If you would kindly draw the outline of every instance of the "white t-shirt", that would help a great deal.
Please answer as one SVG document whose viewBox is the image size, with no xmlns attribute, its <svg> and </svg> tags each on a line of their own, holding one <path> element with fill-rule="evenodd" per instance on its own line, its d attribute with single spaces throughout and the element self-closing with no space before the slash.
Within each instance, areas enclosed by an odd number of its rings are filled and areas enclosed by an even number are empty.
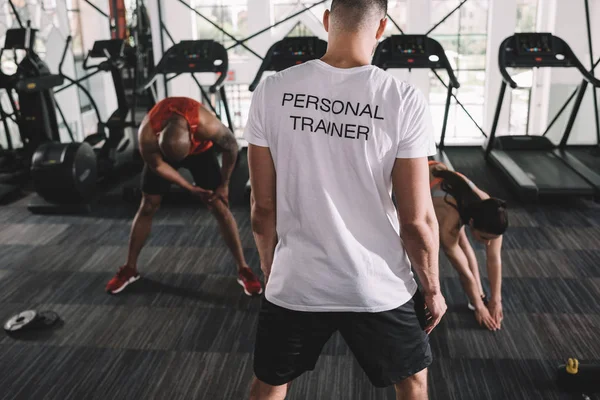
<svg viewBox="0 0 600 400">
<path fill-rule="evenodd" d="M 284 308 L 300 311 L 331 311 L 380 312 L 397 308 L 411 299 L 417 288 L 406 252 L 399 236 L 399 223 L 392 199 L 392 169 L 396 158 L 416 158 L 434 155 L 436 151 L 431 117 L 426 99 L 418 90 L 372 65 L 340 70 L 317 59 L 271 75 L 259 85 L 254 94 L 245 133 L 246 140 L 255 146 L 269 147 L 276 170 L 276 211 L 278 240 L 270 277 L 265 294 L 267 300 Z"/>
</svg>

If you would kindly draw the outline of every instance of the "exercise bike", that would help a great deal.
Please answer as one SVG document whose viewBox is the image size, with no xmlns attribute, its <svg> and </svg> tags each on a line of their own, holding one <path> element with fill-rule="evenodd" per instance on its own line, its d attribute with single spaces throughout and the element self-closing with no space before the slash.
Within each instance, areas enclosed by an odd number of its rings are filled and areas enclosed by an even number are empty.
<svg viewBox="0 0 600 400">
<path fill-rule="evenodd" d="M 96 41 L 84 60 L 84 69 L 91 72 L 77 80 L 68 77 L 62 72 L 62 68 L 71 37 L 68 37 L 58 73 L 71 83 L 56 91 L 61 91 L 73 85 L 78 86 L 89 98 L 98 119 L 98 129 L 96 134 L 89 135 L 83 142 L 62 143 L 58 142 L 45 143 L 36 150 L 32 160 L 32 175 L 37 196 L 28 206 L 30 211 L 36 213 L 81 213 L 90 211 L 90 204 L 96 193 L 97 183 L 101 180 L 113 177 L 126 166 L 135 166 L 137 142 L 135 132 L 136 126 L 131 122 L 133 110 L 128 105 L 121 71 L 125 64 L 124 55 L 124 41 L 119 39 Z M 118 107 L 106 122 L 102 122 L 98 108 L 90 93 L 81 85 L 82 81 L 100 72 L 110 72 L 117 96 Z M 100 63 L 89 65 L 92 59 L 100 59 Z"/>
</svg>

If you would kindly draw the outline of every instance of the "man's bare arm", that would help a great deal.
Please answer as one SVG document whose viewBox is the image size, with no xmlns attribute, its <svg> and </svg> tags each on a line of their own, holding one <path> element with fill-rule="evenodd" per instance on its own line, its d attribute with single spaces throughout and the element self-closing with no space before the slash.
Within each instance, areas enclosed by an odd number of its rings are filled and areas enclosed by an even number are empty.
<svg viewBox="0 0 600 400">
<path fill-rule="evenodd" d="M 160 151 L 157 135 L 152 130 L 149 124 L 144 124 L 140 129 L 138 136 L 139 148 L 141 156 L 150 169 L 163 178 L 189 191 L 195 190 L 195 187 L 192 185 L 172 167 L 167 163 L 164 160 Z"/>
<path fill-rule="evenodd" d="M 266 282 L 270 273 L 277 241 L 276 224 L 276 172 L 269 148 L 256 146 L 251 144 L 248 149 L 249 163 L 252 190 L 251 193 L 251 224 L 261 263 L 261 268 L 265 275 Z"/>
<path fill-rule="evenodd" d="M 417 158 L 415 159 L 396 159 L 392 174 L 394 190 L 398 204 L 397 208 L 401 229 L 401 237 L 410 260 L 426 295 L 434 295 L 440 293 L 439 268 L 438 262 L 439 256 L 439 229 L 429 189 L 429 170 L 426 158 Z"/>
<path fill-rule="evenodd" d="M 224 150 L 222 168 L 221 172 L 223 185 L 228 185 L 235 166 L 239 151 L 237 141 L 234 135 L 214 114 L 204 107 L 200 108 L 200 120 L 202 123 L 199 132 L 201 136 L 207 140 L 210 140 Z"/>
</svg>

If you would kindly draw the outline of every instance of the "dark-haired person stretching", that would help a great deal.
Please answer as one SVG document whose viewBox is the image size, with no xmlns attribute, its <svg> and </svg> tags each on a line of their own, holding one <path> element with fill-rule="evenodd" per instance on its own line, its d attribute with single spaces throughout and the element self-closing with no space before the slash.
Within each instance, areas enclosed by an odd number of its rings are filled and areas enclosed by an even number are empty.
<svg viewBox="0 0 600 400">
<path fill-rule="evenodd" d="M 245 261 L 236 222 L 228 206 L 228 187 L 230 178 L 235 166 L 238 153 L 238 144 L 232 132 L 210 111 L 193 99 L 182 97 L 169 97 L 156 104 L 142 122 L 138 133 L 140 151 L 145 164 L 142 174 L 142 187 L 143 197 L 131 230 L 127 262 L 107 284 L 106 291 L 113 294 L 119 293 L 128 285 L 139 279 L 137 268 L 138 257 L 151 230 L 152 220 L 160 205 L 162 197 L 168 192 L 173 183 L 187 190 L 205 204 L 216 218 L 222 235 L 237 263 L 238 281 L 247 295 L 261 294 L 262 290 L 260 283 Z M 195 185 L 191 184 L 177 172 L 180 167 L 188 169 L 192 174 Z M 214 145 L 219 146 L 223 151 L 223 162 L 220 168 Z"/>
<path fill-rule="evenodd" d="M 441 246 L 451 263 L 459 274 L 461 282 L 470 300 L 469 308 L 475 311 L 477 322 L 491 330 L 500 329 L 503 318 L 501 291 L 501 257 L 502 235 L 508 227 L 508 215 L 505 201 L 491 197 L 460 173 L 451 171 L 442 163 L 430 161 L 430 184 L 434 206 L 440 229 Z M 481 281 L 477 259 L 465 231 L 465 226 L 469 226 L 474 239 L 484 244 L 486 249 L 488 277 L 490 281 L 491 293 L 489 300 L 485 296 Z"/>
</svg>

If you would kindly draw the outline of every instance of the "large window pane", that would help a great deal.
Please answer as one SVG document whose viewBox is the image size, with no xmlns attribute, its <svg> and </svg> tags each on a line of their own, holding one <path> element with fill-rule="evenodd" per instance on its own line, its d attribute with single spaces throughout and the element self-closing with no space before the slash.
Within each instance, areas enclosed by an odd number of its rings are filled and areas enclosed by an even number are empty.
<svg viewBox="0 0 600 400">
<path fill-rule="evenodd" d="M 513 90 L 510 95 L 509 133 L 519 135 L 530 134 L 528 124 L 530 108 L 530 101 L 533 76 L 534 71 L 530 69 L 520 70 L 510 70 L 511 74 L 519 86 L 519 89 Z M 516 32 L 536 32 L 537 22 L 538 0 L 517 0 L 517 23 Z"/>
<path fill-rule="evenodd" d="M 460 54 L 458 64 L 458 69 L 465 70 L 469 70 L 473 69 L 478 70 L 484 70 L 486 65 L 487 35 L 477 34 L 476 35 L 462 36 L 460 38 Z"/>
<path fill-rule="evenodd" d="M 529 104 L 531 92 L 531 88 L 527 88 L 523 89 L 516 89 L 511 91 L 511 102 L 509 122 L 509 133 L 517 135 L 525 135 L 530 133 L 528 130 L 528 122 Z"/>
<path fill-rule="evenodd" d="M 407 31 L 407 13 L 408 13 L 406 0 L 398 0 L 394 1 L 388 1 L 388 14 L 391 19 L 405 32 Z M 388 21 L 386 29 L 386 35 L 398 34 L 400 33 L 392 21 Z"/>
<path fill-rule="evenodd" d="M 538 0 L 517 0 L 517 25 L 516 32 L 536 32 L 537 21 Z"/>
<path fill-rule="evenodd" d="M 431 19 L 432 24 L 436 24 L 448 15 L 460 3 L 455 0 L 431 0 L 431 8 L 432 12 Z M 433 33 L 437 35 L 448 34 L 456 34 L 460 29 L 460 13 L 456 12 L 435 29 Z"/>
<path fill-rule="evenodd" d="M 196 10 L 206 18 L 196 16 L 197 35 L 198 39 L 209 39 L 217 41 L 227 47 L 235 44 L 234 40 L 224 33 L 223 30 L 238 39 L 242 39 L 248 36 L 247 13 L 247 0 L 202 0 Z M 243 46 L 237 46 L 229 51 L 229 57 L 232 59 L 248 56 L 248 53 Z M 205 19 L 209 20 L 221 28 L 219 29 Z"/>
<path fill-rule="evenodd" d="M 441 44 L 450 63 L 453 69 L 458 69 L 459 47 L 459 37 L 455 34 L 453 35 L 439 35 L 431 36 Z"/>
<path fill-rule="evenodd" d="M 459 143 L 463 140 L 470 140 L 483 137 L 480 131 L 474 123 L 464 111 L 456 104 L 455 108 L 457 108 L 456 114 L 455 141 Z M 465 107 L 471 116 L 477 123 L 480 127 L 482 125 L 484 110 L 484 105 L 465 105 Z"/>
<path fill-rule="evenodd" d="M 466 105 L 484 104 L 485 100 L 484 96 L 485 76 L 485 71 L 458 71 L 457 77 L 461 85 L 460 89 L 457 92 L 457 96 L 460 102 Z"/>
<path fill-rule="evenodd" d="M 432 37 L 441 43 L 462 87 L 455 92 L 458 99 L 465 107 L 477 124 L 482 125 L 485 99 L 484 98 L 488 19 L 489 0 L 470 0 L 465 3 L 432 32 Z M 447 143 L 458 143 L 482 137 L 480 130 L 455 100 L 451 100 L 448 125 L 446 136 Z M 435 114 L 434 118 L 438 137 L 440 132 L 444 115 L 443 111 L 448 91 L 432 72 L 430 82 L 430 94 L 429 99 Z M 462 3 L 458 0 L 432 0 L 432 20 L 434 24 L 440 21 Z M 446 84 L 448 80 L 447 74 L 440 72 Z"/>
<path fill-rule="evenodd" d="M 460 28 L 461 34 L 484 34 L 487 32 L 488 12 L 488 1 L 474 0 L 469 0 L 460 8 Z"/>
<path fill-rule="evenodd" d="M 431 111 L 433 122 L 435 132 L 436 142 L 440 141 L 444 115 L 445 111 L 445 105 L 431 105 L 430 109 Z M 449 134 L 453 132 L 456 124 L 456 107 L 450 106 L 448 118 L 447 130 L 446 135 L 446 139 L 448 138 Z"/>
</svg>

